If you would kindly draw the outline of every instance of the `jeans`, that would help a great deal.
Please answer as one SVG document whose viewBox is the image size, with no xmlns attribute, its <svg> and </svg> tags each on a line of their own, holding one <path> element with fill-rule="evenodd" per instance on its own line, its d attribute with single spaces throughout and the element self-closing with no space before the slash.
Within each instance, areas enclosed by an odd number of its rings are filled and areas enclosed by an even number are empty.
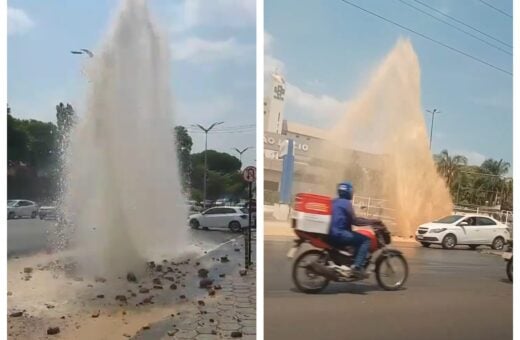
<svg viewBox="0 0 520 340">
<path fill-rule="evenodd" d="M 363 266 L 364 262 L 367 257 L 370 247 L 370 239 L 364 235 L 353 231 L 348 231 L 346 230 L 339 233 L 334 234 L 329 236 L 332 245 L 336 247 L 354 246 L 356 248 L 356 252 L 354 262 L 354 266 L 360 270 Z"/>
</svg>

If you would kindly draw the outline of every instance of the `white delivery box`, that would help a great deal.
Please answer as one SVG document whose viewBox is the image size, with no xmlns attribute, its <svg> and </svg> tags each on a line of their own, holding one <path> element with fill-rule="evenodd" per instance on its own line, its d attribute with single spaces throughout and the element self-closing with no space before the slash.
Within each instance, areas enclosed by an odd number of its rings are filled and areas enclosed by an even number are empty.
<svg viewBox="0 0 520 340">
<path fill-rule="evenodd" d="M 292 215 L 295 223 L 295 229 L 302 231 L 321 234 L 328 234 L 331 220 L 331 197 L 305 193 L 296 194 L 295 207 Z"/>
</svg>

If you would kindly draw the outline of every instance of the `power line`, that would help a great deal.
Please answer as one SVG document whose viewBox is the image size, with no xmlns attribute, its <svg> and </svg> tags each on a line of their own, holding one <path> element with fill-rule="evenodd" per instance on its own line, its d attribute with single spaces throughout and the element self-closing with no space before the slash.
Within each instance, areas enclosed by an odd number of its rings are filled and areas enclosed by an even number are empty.
<svg viewBox="0 0 520 340">
<path fill-rule="evenodd" d="M 411 4 L 403 0 L 396 0 L 418 11 L 435 19 L 436 20 L 441 22 L 447 25 L 476 39 L 503 52 L 507 54 L 512 55 L 512 53 L 508 51 L 479 37 L 450 23 L 435 16 Z"/>
<path fill-rule="evenodd" d="M 468 24 L 467 24 L 460 20 L 441 11 L 423 2 L 418 0 L 413 0 L 416 2 L 444 16 L 449 18 L 454 21 L 471 29 L 489 38 L 501 43 L 506 46 L 512 48 L 512 45 L 509 44 L 503 41 L 484 32 Z"/>
<path fill-rule="evenodd" d="M 512 73 L 506 70 L 492 64 L 486 61 L 472 55 L 442 42 L 400 24 L 396 22 L 386 18 L 376 13 L 361 7 L 349 1 L 345 0 L 339 0 L 344 3 L 352 6 L 392 24 L 405 30 L 420 36 L 428 40 L 446 48 L 465 56 L 478 62 L 488 66 L 499 71 L 512 76 Z"/>
<path fill-rule="evenodd" d="M 513 17 L 508 13 L 490 4 L 485 1 L 481 0 L 478 0 L 482 3 L 499 12 L 506 16 L 510 17 L 511 18 Z"/>
</svg>

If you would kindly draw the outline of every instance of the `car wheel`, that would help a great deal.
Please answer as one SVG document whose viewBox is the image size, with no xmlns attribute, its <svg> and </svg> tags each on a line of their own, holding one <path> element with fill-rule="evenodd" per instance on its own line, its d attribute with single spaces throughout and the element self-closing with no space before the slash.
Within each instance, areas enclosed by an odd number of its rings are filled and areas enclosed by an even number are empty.
<svg viewBox="0 0 520 340">
<path fill-rule="evenodd" d="M 455 235 L 451 234 L 449 234 L 445 236 L 442 241 L 442 247 L 445 249 L 452 249 L 456 246 L 457 242 Z"/>
<path fill-rule="evenodd" d="M 493 250 L 503 250 L 504 248 L 505 242 L 503 237 L 499 236 L 494 239 L 491 246 Z"/>
<path fill-rule="evenodd" d="M 470 249 L 472 250 L 476 250 L 479 245 L 469 245 Z"/>
<path fill-rule="evenodd" d="M 189 223 L 191 228 L 195 229 L 199 229 L 200 225 L 199 221 L 195 219 L 191 219 Z"/>
<path fill-rule="evenodd" d="M 242 228 L 239 222 L 235 221 L 233 221 L 229 223 L 229 229 L 233 232 L 239 232 L 243 229 Z"/>
<path fill-rule="evenodd" d="M 38 214 L 35 210 L 33 213 L 32 211 L 31 218 L 34 219 L 38 216 Z"/>
<path fill-rule="evenodd" d="M 15 213 L 14 212 L 10 212 L 8 215 L 8 219 L 14 219 L 15 217 Z"/>
<path fill-rule="evenodd" d="M 421 242 L 421 244 L 422 246 L 427 248 L 431 246 L 431 244 L 426 242 Z"/>
</svg>

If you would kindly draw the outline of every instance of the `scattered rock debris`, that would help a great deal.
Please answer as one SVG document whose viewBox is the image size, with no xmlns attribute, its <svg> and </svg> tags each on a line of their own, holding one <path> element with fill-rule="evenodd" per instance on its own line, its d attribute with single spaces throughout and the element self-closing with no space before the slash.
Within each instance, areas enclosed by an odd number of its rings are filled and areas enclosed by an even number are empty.
<svg viewBox="0 0 520 340">
<path fill-rule="evenodd" d="M 127 281 L 132 282 L 137 282 L 137 278 L 135 274 L 131 272 L 127 273 Z"/>
<path fill-rule="evenodd" d="M 60 328 L 58 327 L 49 327 L 47 330 L 47 334 L 50 335 L 55 335 L 59 333 L 60 333 Z"/>
</svg>

